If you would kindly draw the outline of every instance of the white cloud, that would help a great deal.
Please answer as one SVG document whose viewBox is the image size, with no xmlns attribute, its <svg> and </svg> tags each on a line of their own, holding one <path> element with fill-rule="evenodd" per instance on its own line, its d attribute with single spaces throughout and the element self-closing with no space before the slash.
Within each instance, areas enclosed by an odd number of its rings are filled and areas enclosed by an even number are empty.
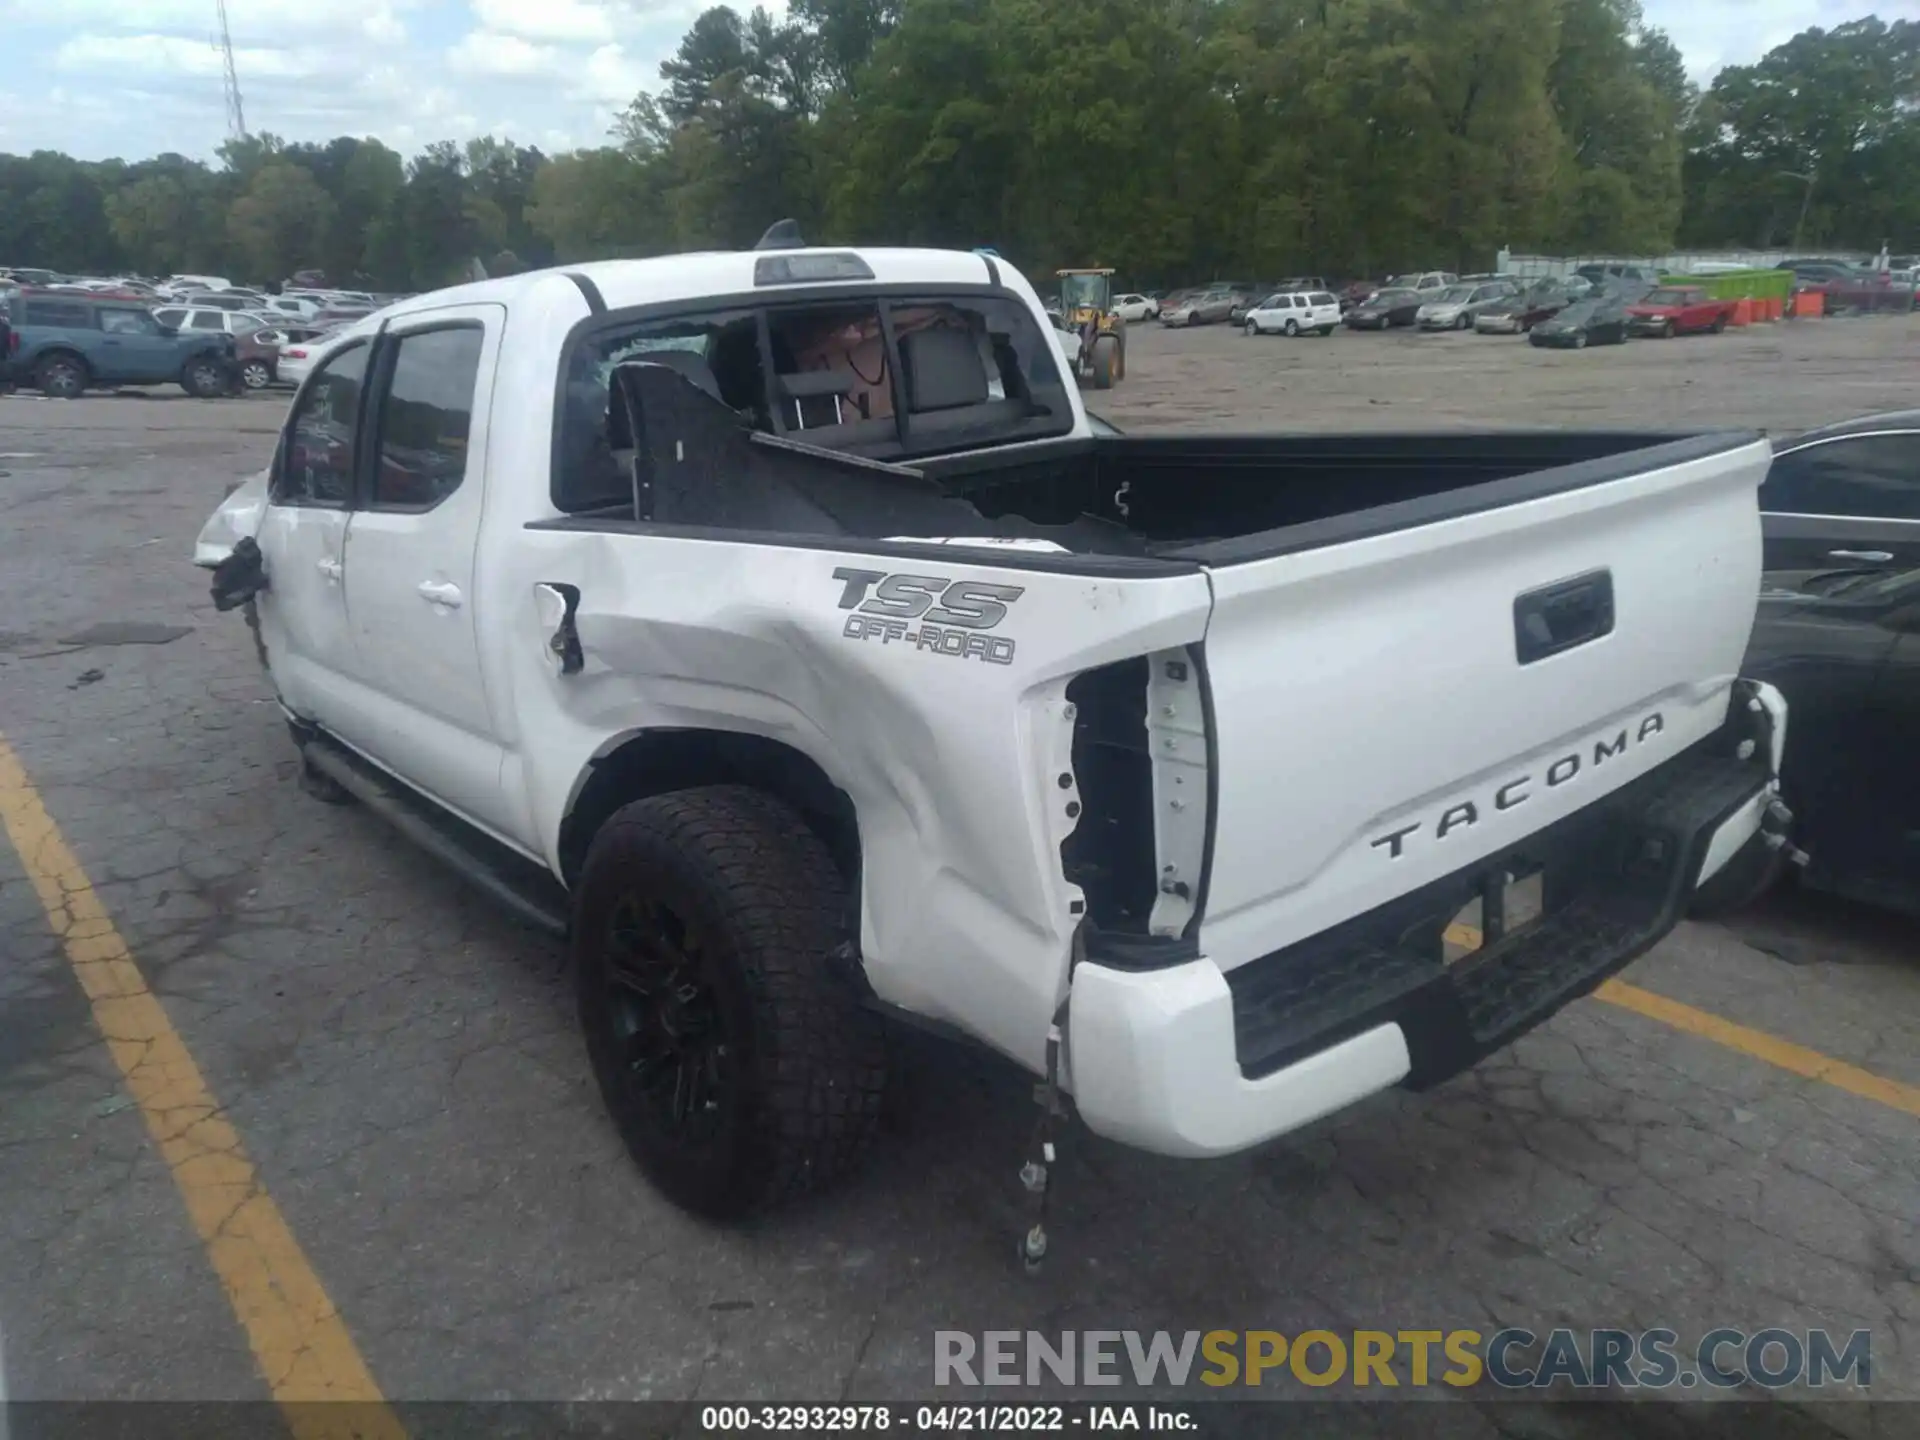
<svg viewBox="0 0 1920 1440">
<path fill-rule="evenodd" d="M 198 77 L 222 74 L 222 54 L 209 43 L 155 34 L 121 36 L 81 35 L 60 45 L 53 58 L 56 68 L 67 71 L 123 70 L 150 76 L 159 73 Z M 235 48 L 236 67 L 249 74 L 275 80 L 306 80 L 327 72 L 329 56 L 323 51 Z"/>
<path fill-rule="evenodd" d="M 613 40 L 615 32 L 613 7 L 591 0 L 472 0 L 471 11 L 482 30 L 529 39 L 587 43 Z"/>
<path fill-rule="evenodd" d="M 658 75 L 658 59 L 648 63 L 629 55 L 620 44 L 608 44 L 596 48 L 587 58 L 575 92 L 601 105 L 622 109 Z"/>
<path fill-rule="evenodd" d="M 15 39 L 22 28 L 80 32 L 73 38 L 88 39 L 105 32 L 174 36 L 210 43 L 215 29 L 214 7 L 203 0 L 62 0 L 51 6 L 32 0 L 13 0 L 0 8 L 8 34 Z M 406 34 L 396 12 L 409 7 L 413 0 L 329 0 L 323 5 L 303 0 L 241 0 L 229 7 L 229 26 L 237 45 L 283 42 L 299 36 L 329 35 L 389 42 Z"/>
<path fill-rule="evenodd" d="M 533 44 L 519 37 L 478 30 L 469 33 L 447 52 L 447 63 L 456 73 L 489 77 L 522 77 L 555 75 L 563 68 L 563 57 L 553 47 Z"/>
</svg>

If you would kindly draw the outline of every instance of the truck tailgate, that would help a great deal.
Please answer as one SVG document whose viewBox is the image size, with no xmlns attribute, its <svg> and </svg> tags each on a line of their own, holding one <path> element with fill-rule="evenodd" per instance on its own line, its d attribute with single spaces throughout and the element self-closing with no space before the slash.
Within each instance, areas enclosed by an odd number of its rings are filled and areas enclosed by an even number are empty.
<svg viewBox="0 0 1920 1440">
<path fill-rule="evenodd" d="M 1667 446 L 1454 494 L 1439 516 L 1312 548 L 1208 566 L 1215 602 L 1204 645 L 1214 734 L 1214 827 L 1200 948 L 1229 970 L 1474 863 L 1611 793 L 1720 727 L 1752 626 L 1762 561 L 1756 491 L 1771 458 L 1764 439 L 1732 435 L 1719 444 Z"/>
</svg>

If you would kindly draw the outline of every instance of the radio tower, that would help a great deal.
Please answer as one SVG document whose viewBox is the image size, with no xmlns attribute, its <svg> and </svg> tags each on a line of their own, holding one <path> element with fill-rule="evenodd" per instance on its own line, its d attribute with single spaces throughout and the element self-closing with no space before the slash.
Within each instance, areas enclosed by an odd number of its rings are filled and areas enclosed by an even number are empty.
<svg viewBox="0 0 1920 1440">
<path fill-rule="evenodd" d="M 225 107 L 229 138 L 237 142 L 248 137 L 228 21 L 226 0 L 216 0 L 220 30 L 219 41 L 223 55 Z"/>
</svg>

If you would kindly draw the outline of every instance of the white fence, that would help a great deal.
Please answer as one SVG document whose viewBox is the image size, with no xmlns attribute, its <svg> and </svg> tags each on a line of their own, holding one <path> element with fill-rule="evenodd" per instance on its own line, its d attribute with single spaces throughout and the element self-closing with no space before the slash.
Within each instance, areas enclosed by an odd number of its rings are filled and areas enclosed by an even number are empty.
<svg viewBox="0 0 1920 1440">
<path fill-rule="evenodd" d="M 1782 250 L 1734 250 L 1679 252 L 1655 256 L 1593 255 L 1558 257 L 1516 253 L 1503 249 L 1498 253 L 1497 272 L 1524 278 L 1561 277 L 1571 273 L 1581 265 L 1597 263 L 1628 263 L 1653 265 L 1666 274 L 1709 273 L 1737 268 L 1771 269 L 1787 258 L 1811 258 L 1808 253 Z M 1833 254 L 1829 258 L 1870 265 L 1885 258 L 1852 254 Z"/>
</svg>

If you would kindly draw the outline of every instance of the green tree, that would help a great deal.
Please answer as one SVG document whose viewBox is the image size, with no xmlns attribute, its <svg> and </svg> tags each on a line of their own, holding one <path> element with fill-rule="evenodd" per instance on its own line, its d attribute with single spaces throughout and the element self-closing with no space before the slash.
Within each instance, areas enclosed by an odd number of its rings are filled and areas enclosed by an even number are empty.
<svg viewBox="0 0 1920 1440">
<path fill-rule="evenodd" d="M 250 277 L 269 283 L 314 263 L 334 209 L 333 201 L 306 170 L 294 163 L 276 158 L 266 161 L 254 173 L 228 214 L 228 230 Z"/>
<path fill-rule="evenodd" d="M 322 267 L 337 284 L 370 284 L 380 288 L 400 287 L 409 281 L 402 205 L 406 181 L 403 157 L 374 139 L 358 140 L 337 181 L 335 214 Z"/>
<path fill-rule="evenodd" d="M 558 155 L 543 166 L 533 180 L 533 201 L 527 213 L 530 226 L 559 262 L 658 253 L 672 245 L 647 164 L 616 147 Z"/>
<path fill-rule="evenodd" d="M 104 190 L 95 169 L 57 152 L 39 151 L 27 157 L 0 157 L 0 253 L 15 263 L 83 271 L 112 269 L 120 262 L 120 251 L 106 214 Z"/>
<path fill-rule="evenodd" d="M 131 270 L 156 274 L 190 271 L 194 262 L 191 247 L 196 227 L 196 198 L 178 176 L 154 175 L 133 182 L 106 197 L 106 210 L 113 233 Z"/>
<path fill-rule="evenodd" d="M 1717 76 L 1693 118 L 1686 174 L 1687 238 L 1696 243 L 1873 245 L 1896 223 L 1910 236 L 1916 220 L 1910 179 L 1885 189 L 1892 156 L 1911 157 L 1920 95 L 1920 22 L 1885 22 L 1870 16 L 1829 30 L 1808 29 L 1767 54 L 1756 65 L 1727 68 Z"/>
</svg>

